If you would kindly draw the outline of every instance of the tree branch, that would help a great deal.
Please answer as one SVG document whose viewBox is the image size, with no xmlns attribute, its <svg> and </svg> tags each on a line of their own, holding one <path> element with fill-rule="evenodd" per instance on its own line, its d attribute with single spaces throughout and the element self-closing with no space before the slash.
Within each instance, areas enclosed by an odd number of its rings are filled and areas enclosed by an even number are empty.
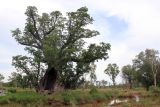
<svg viewBox="0 0 160 107">
<path fill-rule="evenodd" d="M 33 26 L 36 34 L 35 35 L 32 31 L 31 34 L 42 43 L 42 41 L 38 32 L 37 28 L 37 24 L 32 12 L 31 10 L 31 18 L 33 22 Z"/>
<path fill-rule="evenodd" d="M 43 49 L 42 48 L 41 46 L 37 44 L 39 46 L 33 45 L 35 44 L 30 44 L 22 42 L 18 42 L 22 45 L 29 46 L 39 49 Z"/>
</svg>

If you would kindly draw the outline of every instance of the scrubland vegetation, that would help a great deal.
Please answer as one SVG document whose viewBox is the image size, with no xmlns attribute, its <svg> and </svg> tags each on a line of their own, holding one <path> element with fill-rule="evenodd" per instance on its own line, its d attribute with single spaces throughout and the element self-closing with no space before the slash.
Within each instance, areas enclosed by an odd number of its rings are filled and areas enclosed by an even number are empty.
<svg viewBox="0 0 160 107">
<path fill-rule="evenodd" d="M 85 89 L 67 90 L 59 92 L 56 92 L 52 94 L 48 95 L 43 93 L 43 94 L 36 93 L 34 90 L 27 89 L 13 88 L 4 88 L 7 92 L 5 96 L 0 96 L 0 103 L 1 107 L 62 107 L 66 106 L 71 107 L 104 107 L 108 106 L 109 102 L 114 99 L 131 99 L 127 102 L 118 104 L 116 105 L 115 103 L 114 107 L 155 107 L 159 105 L 160 105 L 160 89 L 151 87 L 150 91 L 147 91 L 143 88 L 128 89 L 120 88 L 112 88 L 106 87 L 108 88 L 95 89 L 97 88 Z M 134 101 L 134 95 L 140 96 L 139 97 L 139 102 Z"/>
</svg>

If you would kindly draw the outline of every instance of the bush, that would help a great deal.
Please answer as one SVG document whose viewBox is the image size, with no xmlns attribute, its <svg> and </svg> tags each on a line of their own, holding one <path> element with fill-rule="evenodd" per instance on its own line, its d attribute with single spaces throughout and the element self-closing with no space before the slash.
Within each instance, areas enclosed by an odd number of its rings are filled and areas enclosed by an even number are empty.
<svg viewBox="0 0 160 107">
<path fill-rule="evenodd" d="M 85 102 L 89 102 L 93 101 L 93 99 L 91 95 L 89 94 L 87 94 L 83 96 L 83 98 Z"/>
<path fill-rule="evenodd" d="M 21 92 L 17 94 L 12 96 L 12 98 L 15 98 L 15 101 L 22 104 L 25 104 L 33 102 L 41 101 L 45 99 L 44 97 L 34 92 L 30 92 L 26 91 L 27 92 Z"/>
<path fill-rule="evenodd" d="M 71 99 L 73 99 L 69 96 L 64 96 L 63 99 L 64 103 L 68 105 L 69 104 L 71 103 Z"/>
<path fill-rule="evenodd" d="M 0 97 L 0 105 L 7 104 L 9 103 L 9 101 L 7 97 Z"/>
<path fill-rule="evenodd" d="M 16 93 L 17 91 L 17 90 L 13 88 L 9 88 L 11 89 L 8 89 L 8 92 L 12 93 Z"/>
<path fill-rule="evenodd" d="M 98 93 L 98 90 L 94 87 L 92 88 L 91 89 L 89 93 L 92 94 Z"/>
<path fill-rule="evenodd" d="M 160 88 L 158 87 L 151 86 L 150 88 L 149 88 L 152 93 L 157 94 L 159 95 L 160 93 Z"/>
<path fill-rule="evenodd" d="M 31 92 L 25 91 L 23 92 L 11 93 L 7 93 L 6 96 L 0 96 L 0 105 L 3 104 L 13 103 L 24 104 L 32 103 L 43 102 L 45 101 L 45 97 L 34 92 Z"/>
<path fill-rule="evenodd" d="M 92 96 L 93 100 L 102 101 L 106 99 L 105 95 L 101 93 L 96 93 L 92 94 Z"/>
<path fill-rule="evenodd" d="M 66 91 L 62 93 L 63 100 L 66 105 L 68 105 L 72 103 L 74 99 L 74 98 L 71 92 L 70 91 Z"/>
<path fill-rule="evenodd" d="M 98 90 L 94 87 L 92 88 L 91 89 L 89 92 L 91 94 L 92 100 L 101 101 L 105 100 L 106 98 L 105 94 L 103 93 L 98 92 Z"/>
<path fill-rule="evenodd" d="M 106 92 L 108 93 L 104 93 L 106 98 L 109 99 L 110 99 L 114 97 L 113 93 L 112 93 Z"/>
</svg>

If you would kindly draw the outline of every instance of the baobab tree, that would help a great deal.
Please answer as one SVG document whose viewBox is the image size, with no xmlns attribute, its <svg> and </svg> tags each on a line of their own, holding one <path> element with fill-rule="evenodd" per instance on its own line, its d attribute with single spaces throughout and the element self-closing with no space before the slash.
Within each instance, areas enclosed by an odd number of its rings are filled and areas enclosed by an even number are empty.
<svg viewBox="0 0 160 107">
<path fill-rule="evenodd" d="M 70 87 L 72 83 L 68 82 L 67 83 L 65 79 L 71 79 L 70 77 L 68 78 L 63 78 L 63 76 L 69 76 L 71 75 L 67 75 L 68 71 L 72 72 L 72 77 L 74 77 L 81 78 L 85 72 L 86 71 L 82 69 L 74 68 L 75 65 L 77 65 L 76 68 L 80 66 L 87 69 L 87 65 L 88 65 L 92 62 L 96 61 L 100 59 L 107 59 L 108 57 L 108 50 L 110 50 L 110 44 L 102 42 L 99 45 L 95 44 L 90 44 L 87 49 L 84 49 L 85 42 L 84 39 L 86 38 L 90 38 L 99 35 L 99 31 L 89 29 L 85 26 L 87 26 L 93 22 L 93 18 L 88 14 L 88 10 L 86 7 L 82 7 L 77 10 L 78 11 L 72 12 L 68 12 L 64 17 L 60 11 L 54 11 L 48 14 L 49 13 L 41 13 L 43 14 L 39 16 L 37 8 L 34 6 L 29 6 L 26 11 L 25 14 L 27 17 L 25 25 L 24 30 L 22 31 L 18 28 L 12 32 L 13 37 L 15 38 L 18 43 L 25 46 L 25 50 L 35 59 L 38 59 L 38 61 L 46 65 L 47 69 L 43 76 L 40 80 L 39 85 L 40 90 L 54 90 L 55 84 L 59 83 L 63 84 L 66 88 L 70 88 Z M 87 73 L 89 71 L 87 70 L 86 70 Z M 78 81 L 78 79 L 74 80 Z"/>
</svg>

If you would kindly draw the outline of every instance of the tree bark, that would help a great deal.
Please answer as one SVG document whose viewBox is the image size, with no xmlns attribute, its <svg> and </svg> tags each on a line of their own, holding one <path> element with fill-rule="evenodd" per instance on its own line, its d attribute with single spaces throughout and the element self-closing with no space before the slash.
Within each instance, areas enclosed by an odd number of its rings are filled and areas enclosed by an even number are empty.
<svg viewBox="0 0 160 107">
<path fill-rule="evenodd" d="M 132 89 L 132 79 L 129 79 L 129 88 Z"/>
<path fill-rule="evenodd" d="M 55 87 L 56 81 L 58 78 L 58 74 L 57 70 L 53 67 L 50 68 L 49 66 L 48 69 L 47 69 L 45 74 L 44 77 L 42 77 L 41 81 L 40 79 L 39 87 L 39 91 L 42 92 L 46 91 L 51 92 L 53 92 Z"/>
<path fill-rule="evenodd" d="M 115 79 L 111 80 L 113 81 L 113 86 L 116 86 Z"/>
<path fill-rule="evenodd" d="M 154 74 L 154 87 L 158 87 L 157 86 L 156 74 Z"/>
</svg>

